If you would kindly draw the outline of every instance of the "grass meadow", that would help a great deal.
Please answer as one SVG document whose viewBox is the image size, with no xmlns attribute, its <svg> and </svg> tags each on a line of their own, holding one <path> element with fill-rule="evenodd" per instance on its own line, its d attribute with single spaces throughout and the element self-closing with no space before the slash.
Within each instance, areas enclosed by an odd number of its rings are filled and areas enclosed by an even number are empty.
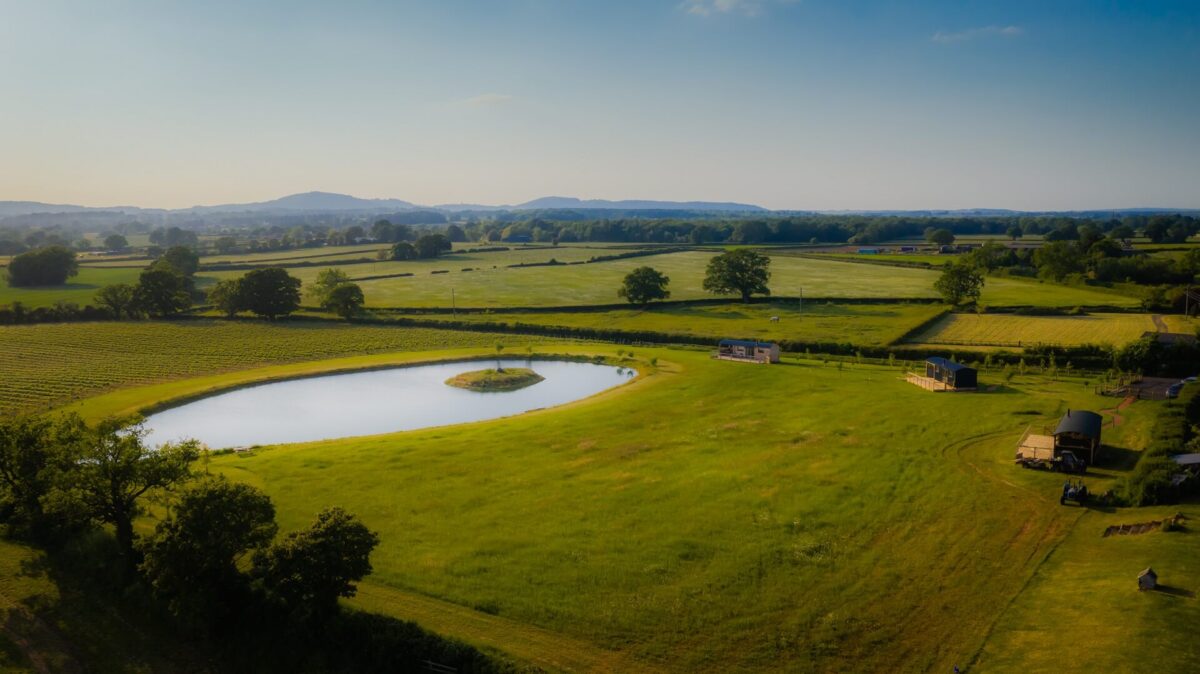
<svg viewBox="0 0 1200 674">
<path fill-rule="evenodd" d="M 979 346 L 1015 347 L 1049 344 L 1059 345 L 1104 344 L 1118 346 L 1141 337 L 1144 333 L 1156 331 L 1156 326 L 1150 314 L 1095 314 L 1075 316 L 1027 316 L 1008 314 L 981 314 L 959 313 L 947 315 L 910 339 L 914 343 Z"/>
<path fill-rule="evenodd" d="M 383 536 L 361 605 L 429 623 L 482 644 L 511 644 L 517 657 L 545 665 L 560 657 L 598 671 L 664 671 L 946 669 L 975 659 L 1002 607 L 1019 593 L 1080 511 L 1057 506 L 1055 476 L 1018 471 L 1009 461 L 1013 445 L 1029 422 L 1054 420 L 1065 408 L 1104 407 L 1078 379 L 1051 382 L 1024 376 L 992 393 L 956 395 L 931 394 L 903 382 L 899 369 L 798 362 L 771 368 L 715 361 L 700 351 L 639 349 L 636 356 L 647 375 L 631 384 L 569 406 L 496 421 L 381 436 L 288 446 L 215 458 L 210 468 L 264 488 L 276 502 L 284 529 L 299 526 L 324 506 L 338 504 L 358 513 Z M 83 405 L 92 415 L 194 392 L 192 382 L 180 381 L 110 393 Z M 1106 439 L 1119 447 L 1152 403 L 1138 403 Z M 542 345 L 539 352 L 577 350 L 613 353 L 613 347 Z"/>
<path fill-rule="evenodd" d="M 457 321 L 508 325 L 525 324 L 631 331 L 648 331 L 718 339 L 731 338 L 846 343 L 866 345 L 887 345 L 903 337 L 907 332 L 945 310 L 942 306 L 930 304 L 843 304 L 821 301 L 807 303 L 731 304 L 691 306 L 651 306 L 647 308 L 603 311 L 500 313 L 460 313 L 452 317 Z M 428 315 L 413 315 L 420 319 Z"/>
</svg>

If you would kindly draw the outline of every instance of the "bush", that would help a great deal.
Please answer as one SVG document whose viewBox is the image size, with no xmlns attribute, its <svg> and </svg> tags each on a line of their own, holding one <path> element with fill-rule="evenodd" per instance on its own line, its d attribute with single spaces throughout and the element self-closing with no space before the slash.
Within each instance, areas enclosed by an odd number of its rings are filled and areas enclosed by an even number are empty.
<svg viewBox="0 0 1200 674">
<path fill-rule="evenodd" d="M 7 275 L 9 284 L 14 287 L 61 285 L 66 283 L 67 278 L 74 276 L 79 272 L 75 252 L 63 246 L 54 245 L 19 254 L 13 258 L 9 264 Z"/>
</svg>

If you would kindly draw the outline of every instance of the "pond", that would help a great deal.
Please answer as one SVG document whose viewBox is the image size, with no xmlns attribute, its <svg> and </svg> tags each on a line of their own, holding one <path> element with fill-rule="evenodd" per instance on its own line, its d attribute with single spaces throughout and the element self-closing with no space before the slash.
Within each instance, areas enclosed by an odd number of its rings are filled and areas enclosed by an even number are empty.
<svg viewBox="0 0 1200 674">
<path fill-rule="evenodd" d="M 502 367 L 530 367 L 545 380 L 517 391 L 478 392 L 447 386 L 444 380 L 464 372 L 495 367 L 497 360 L 460 361 L 311 377 L 251 386 L 203 398 L 147 416 L 148 443 L 157 444 L 193 437 L 214 449 L 308 441 L 394 432 L 499 418 L 579 400 L 627 381 L 637 373 L 631 369 L 581 362 L 502 359 Z"/>
</svg>

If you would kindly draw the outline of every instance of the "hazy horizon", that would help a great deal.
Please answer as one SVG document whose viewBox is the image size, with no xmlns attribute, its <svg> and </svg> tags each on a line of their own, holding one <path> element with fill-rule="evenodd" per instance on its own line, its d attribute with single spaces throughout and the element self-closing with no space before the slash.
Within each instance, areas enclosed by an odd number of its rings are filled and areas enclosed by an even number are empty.
<svg viewBox="0 0 1200 674">
<path fill-rule="evenodd" d="M 0 88 L 11 94 L 0 109 L 0 199 L 65 204 L 167 208 L 264 201 L 311 190 L 432 204 L 513 204 L 555 194 L 586 199 L 742 202 L 777 210 L 1086 210 L 1200 207 L 1200 126 L 1193 121 L 1200 108 L 1200 5 L 1178 0 L 1062 8 L 1042 2 L 923 2 L 904 7 L 878 1 L 703 0 L 585 3 L 520 0 L 490 3 L 159 2 L 130 0 L 102 5 L 73 0 L 28 3 L 0 0 Z"/>
</svg>

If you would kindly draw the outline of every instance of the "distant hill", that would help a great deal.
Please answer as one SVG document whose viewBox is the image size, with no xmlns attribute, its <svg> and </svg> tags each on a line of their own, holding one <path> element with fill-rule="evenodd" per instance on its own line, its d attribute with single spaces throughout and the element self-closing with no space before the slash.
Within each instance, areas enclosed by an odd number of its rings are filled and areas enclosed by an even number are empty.
<svg viewBox="0 0 1200 674">
<path fill-rule="evenodd" d="M 268 201 L 239 204 L 227 204 L 211 206 L 198 206 L 183 210 L 203 212 L 227 211 L 254 212 L 289 211 L 313 211 L 326 212 L 349 211 L 373 211 L 402 210 L 416 208 L 414 203 L 397 199 L 367 199 L 341 194 L 314 191 L 305 193 L 295 194 Z"/>
<path fill-rule="evenodd" d="M 615 201 L 596 199 L 583 200 L 572 197 L 548 196 L 510 207 L 513 210 L 569 209 L 608 210 L 680 210 L 703 211 L 756 212 L 765 212 L 769 210 L 759 206 L 732 202 L 717 202 L 689 201 L 685 202 L 646 200 L 619 200 Z"/>
</svg>

